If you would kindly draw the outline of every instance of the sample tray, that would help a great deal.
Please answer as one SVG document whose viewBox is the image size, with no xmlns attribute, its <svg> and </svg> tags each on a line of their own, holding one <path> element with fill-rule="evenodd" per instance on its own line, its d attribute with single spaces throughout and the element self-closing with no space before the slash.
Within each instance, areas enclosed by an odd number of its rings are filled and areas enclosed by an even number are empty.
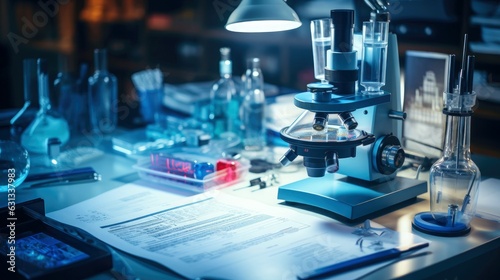
<svg viewBox="0 0 500 280">
<path fill-rule="evenodd" d="M 197 179 L 164 172 L 152 169 L 149 160 L 145 159 L 140 161 L 132 167 L 137 170 L 140 177 L 148 181 L 161 184 L 169 187 L 173 187 L 195 192 L 203 192 L 209 190 L 218 189 L 226 187 L 241 181 L 243 180 L 250 167 L 250 163 L 248 161 L 242 160 L 235 161 L 235 165 L 234 168 L 228 168 L 209 174 L 202 179 Z M 216 164 L 214 159 L 213 165 Z"/>
</svg>

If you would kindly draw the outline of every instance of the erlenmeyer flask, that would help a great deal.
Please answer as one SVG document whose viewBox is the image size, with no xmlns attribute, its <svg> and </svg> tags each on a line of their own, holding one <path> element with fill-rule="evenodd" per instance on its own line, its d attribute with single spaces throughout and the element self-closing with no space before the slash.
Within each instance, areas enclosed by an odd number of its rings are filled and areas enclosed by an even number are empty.
<svg viewBox="0 0 500 280">
<path fill-rule="evenodd" d="M 38 75 L 38 86 L 40 109 L 32 123 L 26 128 L 21 137 L 21 145 L 31 153 L 48 154 L 47 143 L 50 138 L 58 138 L 62 146 L 68 142 L 70 135 L 69 127 L 67 121 L 54 109 L 52 107 L 49 96 L 49 85 L 47 61 L 44 59 L 38 59 L 37 63 Z"/>
</svg>

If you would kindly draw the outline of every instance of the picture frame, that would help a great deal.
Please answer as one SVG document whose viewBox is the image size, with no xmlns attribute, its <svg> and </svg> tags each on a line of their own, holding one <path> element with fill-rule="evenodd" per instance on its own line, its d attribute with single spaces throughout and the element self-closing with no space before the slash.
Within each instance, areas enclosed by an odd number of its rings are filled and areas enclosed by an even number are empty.
<svg viewBox="0 0 500 280">
<path fill-rule="evenodd" d="M 431 158 L 438 158 L 442 156 L 446 122 L 446 116 L 442 113 L 443 105 L 443 94 L 449 69 L 448 66 L 449 55 L 441 53 L 410 50 L 406 52 L 404 72 L 404 88 L 403 109 L 406 113 L 406 118 L 403 124 L 403 129 L 402 142 L 406 150 Z"/>
</svg>

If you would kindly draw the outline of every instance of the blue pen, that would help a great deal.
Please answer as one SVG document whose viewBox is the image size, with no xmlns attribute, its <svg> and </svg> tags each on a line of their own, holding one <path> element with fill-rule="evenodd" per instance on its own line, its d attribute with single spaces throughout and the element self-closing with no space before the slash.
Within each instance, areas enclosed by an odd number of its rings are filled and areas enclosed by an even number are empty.
<svg viewBox="0 0 500 280">
<path fill-rule="evenodd" d="M 94 173 L 74 175 L 56 178 L 56 179 L 47 180 L 43 180 L 43 181 L 35 183 L 29 186 L 30 188 L 47 187 L 64 185 L 75 184 L 80 184 L 92 182 L 96 182 L 101 180 L 101 175 L 97 173 L 94 172 Z"/>
<path fill-rule="evenodd" d="M 430 243 L 425 242 L 411 245 L 402 246 L 390 249 L 385 250 L 353 259 L 348 260 L 324 267 L 313 270 L 314 271 L 307 272 L 297 276 L 297 278 L 302 280 L 309 279 L 317 279 L 321 277 L 327 276 L 331 276 L 338 273 L 343 272 L 357 268 L 360 268 L 368 265 L 398 257 L 405 253 L 427 247 Z"/>
<path fill-rule="evenodd" d="M 81 167 L 83 168 L 78 168 L 74 169 L 59 171 L 44 173 L 29 175 L 27 177 L 25 181 L 26 182 L 42 180 L 50 179 L 63 178 L 70 176 L 78 175 L 93 174 L 97 172 L 91 167 Z"/>
</svg>

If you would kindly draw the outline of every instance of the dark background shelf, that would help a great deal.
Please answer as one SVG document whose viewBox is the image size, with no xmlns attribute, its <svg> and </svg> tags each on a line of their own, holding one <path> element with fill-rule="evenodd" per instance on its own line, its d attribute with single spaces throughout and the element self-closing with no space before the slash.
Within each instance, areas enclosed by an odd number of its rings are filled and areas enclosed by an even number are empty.
<svg viewBox="0 0 500 280">
<path fill-rule="evenodd" d="M 58 13 L 47 16 L 47 22 L 37 28 L 35 35 L 19 45 L 18 51 L 13 47 L 9 34 L 23 35 L 24 18 L 33 23 L 33 15 L 44 11 L 36 0 L 9 0 L 0 2 L 1 29 L 0 54 L 1 109 L 19 108 L 22 104 L 22 60 L 28 57 L 44 57 L 53 62 L 51 72 L 55 77 L 58 56 L 62 54 L 69 58 L 71 70 L 75 71 L 81 63 L 87 63 L 93 68 L 92 53 L 94 48 L 108 48 L 109 68 L 118 77 L 121 102 L 133 109 L 137 108 L 137 96 L 130 79 L 131 74 L 149 67 L 160 67 L 165 74 L 165 81 L 169 83 L 181 83 L 197 81 L 210 81 L 218 78 L 219 47 L 230 47 L 232 52 L 234 76 L 244 74 L 247 59 L 255 56 L 261 59 L 263 72 L 266 82 L 299 91 L 305 90 L 307 83 L 314 81 L 309 26 L 310 19 L 329 16 L 330 9 L 352 6 L 356 9 L 356 22 L 355 31 L 359 32 L 360 21 L 368 19 L 369 10 L 363 0 L 344 1 L 310 0 L 290 0 L 286 2 L 297 11 L 303 24 L 299 29 L 280 33 L 256 34 L 243 34 L 226 31 L 223 26 L 239 1 L 218 0 L 214 1 L 192 0 L 179 1 L 141 0 L 70 0 L 58 6 Z M 415 1 L 390 1 L 392 12 L 391 28 L 398 36 L 401 67 L 404 67 L 405 51 L 412 50 L 457 54 L 460 58 L 463 34 L 468 33 L 472 44 L 482 44 L 482 28 L 484 24 L 496 26 L 498 21 L 488 15 L 478 15 L 471 7 L 471 0 L 419 0 Z M 472 142 L 481 153 L 492 152 L 500 156 L 499 140 L 489 132 L 499 130 L 500 102 L 481 101 L 473 118 L 473 129 Z M 492 76 L 497 77 L 500 67 L 500 54 L 477 51 L 476 69 L 490 71 Z"/>
</svg>

